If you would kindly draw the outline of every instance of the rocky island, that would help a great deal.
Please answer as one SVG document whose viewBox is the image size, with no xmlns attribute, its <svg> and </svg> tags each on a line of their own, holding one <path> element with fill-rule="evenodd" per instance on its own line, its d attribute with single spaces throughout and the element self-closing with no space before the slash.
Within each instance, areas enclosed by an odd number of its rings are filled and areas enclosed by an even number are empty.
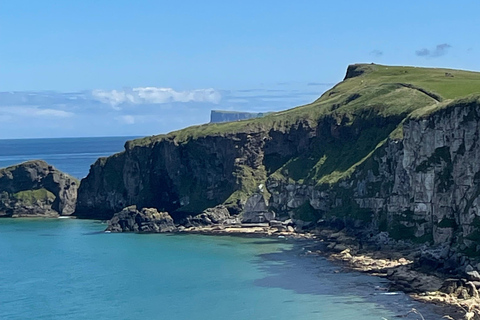
<svg viewBox="0 0 480 320">
<path fill-rule="evenodd" d="M 11 217 L 32 216 L 47 217 L 68 216 L 74 212 L 77 198 L 77 189 L 79 185 L 78 180 L 66 174 L 61 172 L 45 162 L 40 160 L 35 160 L 2 169 L 0 169 L 0 217 Z"/>
</svg>

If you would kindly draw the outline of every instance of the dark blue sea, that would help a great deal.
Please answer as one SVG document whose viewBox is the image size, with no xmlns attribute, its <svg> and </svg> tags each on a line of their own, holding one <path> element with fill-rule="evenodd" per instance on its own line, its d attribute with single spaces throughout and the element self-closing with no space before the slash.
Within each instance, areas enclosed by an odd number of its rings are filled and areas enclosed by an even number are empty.
<svg viewBox="0 0 480 320">
<path fill-rule="evenodd" d="M 347 272 L 323 258 L 306 254 L 309 243 L 283 239 L 173 234 L 110 234 L 101 232 L 107 227 L 102 222 L 71 219 L 6 219 L 0 219 L 0 319 L 120 319 L 277 320 L 348 320 L 395 319 L 406 314 L 413 308 L 419 309 L 425 319 L 441 319 L 433 308 L 413 301 L 402 293 L 390 293 L 386 291 L 388 283 L 383 279 L 354 272 Z M 0 167 L 32 159 L 43 159 L 64 171 L 80 178 L 86 175 L 90 165 L 98 157 L 121 151 L 126 138 L 83 138 L 75 139 L 0 140 Z M 411 313 L 406 319 L 421 319 Z"/>
<path fill-rule="evenodd" d="M 38 159 L 43 160 L 60 170 L 80 179 L 86 176 L 90 167 L 99 157 L 105 157 L 124 150 L 125 141 L 134 139 L 136 137 L 102 137 L 100 138 L 66 138 L 44 139 L 16 139 L 0 140 L 0 168 L 30 160 Z"/>
</svg>

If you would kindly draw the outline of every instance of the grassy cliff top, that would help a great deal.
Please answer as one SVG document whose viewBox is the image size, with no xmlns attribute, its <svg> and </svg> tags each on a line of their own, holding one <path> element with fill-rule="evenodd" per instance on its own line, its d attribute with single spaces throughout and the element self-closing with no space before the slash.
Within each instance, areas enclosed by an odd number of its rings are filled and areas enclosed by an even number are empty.
<svg viewBox="0 0 480 320">
<path fill-rule="evenodd" d="M 347 125 L 359 117 L 379 116 L 388 117 L 394 116 L 405 117 L 415 110 L 428 107 L 431 111 L 449 104 L 450 100 L 464 97 L 476 93 L 480 93 L 480 72 L 474 72 L 450 69 L 390 66 L 371 64 L 355 64 L 348 67 L 345 79 L 326 92 L 317 100 L 309 104 L 284 111 L 272 113 L 261 118 L 225 123 L 214 123 L 190 127 L 164 135 L 152 136 L 127 142 L 126 148 L 153 143 L 165 139 L 172 139 L 179 143 L 201 137 L 212 135 L 222 135 L 240 132 L 250 132 L 267 131 L 273 128 L 281 130 L 300 120 L 308 122 L 314 127 L 321 117 L 329 116 L 335 119 L 340 123 Z"/>
</svg>

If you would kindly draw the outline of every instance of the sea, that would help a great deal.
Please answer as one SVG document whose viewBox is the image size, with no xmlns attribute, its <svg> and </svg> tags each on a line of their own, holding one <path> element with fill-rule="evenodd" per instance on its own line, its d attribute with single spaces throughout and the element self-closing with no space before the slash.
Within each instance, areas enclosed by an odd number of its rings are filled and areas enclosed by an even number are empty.
<svg viewBox="0 0 480 320">
<path fill-rule="evenodd" d="M 388 282 L 384 279 L 355 272 L 349 272 L 321 256 L 309 254 L 315 243 L 282 238 L 195 235 L 191 234 L 160 234 L 104 233 L 105 223 L 100 221 L 72 219 L 22 219 L 2 218 L 0 222 L 0 319 L 114 319 L 283 320 L 347 320 L 395 319 L 401 317 L 408 319 L 441 319 L 442 313 L 436 307 L 419 303 L 402 293 L 387 291 Z M 84 138 L 0 140 L 0 167 L 34 159 L 43 159 L 59 169 L 79 178 L 86 176 L 90 166 L 97 158 L 121 151 L 125 142 L 132 137 Z"/>
</svg>

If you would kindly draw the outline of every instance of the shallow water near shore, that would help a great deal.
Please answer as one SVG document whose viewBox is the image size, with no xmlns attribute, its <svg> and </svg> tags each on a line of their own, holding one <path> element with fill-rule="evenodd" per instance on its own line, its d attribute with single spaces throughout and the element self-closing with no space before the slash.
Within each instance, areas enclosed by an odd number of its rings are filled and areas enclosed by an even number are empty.
<svg viewBox="0 0 480 320">
<path fill-rule="evenodd" d="M 426 319 L 441 319 L 440 315 L 433 313 L 433 308 L 413 301 L 403 294 L 385 294 L 386 282 L 382 279 L 357 273 L 336 273 L 341 269 L 321 257 L 305 255 L 302 242 L 283 239 L 253 238 L 183 234 L 110 234 L 102 232 L 106 225 L 93 221 L 65 219 L 0 219 L 0 319 L 254 319 L 258 320 L 267 319 L 392 319 L 414 308 L 420 310 Z M 406 319 L 417 319 L 413 314 Z"/>
</svg>

